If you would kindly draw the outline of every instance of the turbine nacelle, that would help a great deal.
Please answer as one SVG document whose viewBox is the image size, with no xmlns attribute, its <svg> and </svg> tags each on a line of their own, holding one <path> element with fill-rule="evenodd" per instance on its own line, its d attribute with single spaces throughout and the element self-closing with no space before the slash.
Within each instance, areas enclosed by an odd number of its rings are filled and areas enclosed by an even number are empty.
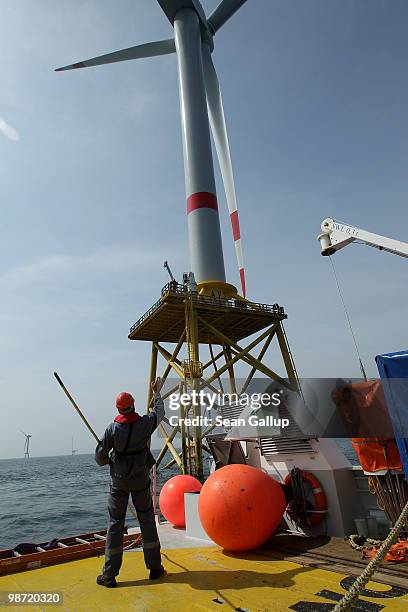
<svg viewBox="0 0 408 612">
<path fill-rule="evenodd" d="M 233 15 L 247 0 L 223 0 L 216 8 L 207 19 L 203 8 L 199 0 L 157 0 L 172 25 L 174 25 L 174 20 L 178 12 L 183 9 L 189 9 L 195 11 L 200 21 L 201 30 L 209 32 L 213 36 Z"/>
<path fill-rule="evenodd" d="M 209 28 L 207 20 L 205 14 L 204 10 L 199 0 L 157 0 L 162 9 L 166 15 L 171 24 L 174 25 L 174 21 L 177 14 L 180 10 L 187 9 L 194 10 L 196 13 L 200 21 L 200 25 L 202 29 L 206 30 Z"/>
</svg>

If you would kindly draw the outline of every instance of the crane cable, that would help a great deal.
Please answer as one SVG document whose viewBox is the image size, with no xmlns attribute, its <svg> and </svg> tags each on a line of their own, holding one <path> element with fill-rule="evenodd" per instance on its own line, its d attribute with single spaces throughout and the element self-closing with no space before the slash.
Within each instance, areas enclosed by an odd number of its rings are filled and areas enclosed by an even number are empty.
<svg viewBox="0 0 408 612">
<path fill-rule="evenodd" d="M 329 259 L 331 263 L 332 268 L 335 281 L 338 291 L 344 310 L 347 321 L 352 337 L 358 359 L 363 378 L 367 382 L 367 377 L 366 373 L 358 346 L 355 334 L 352 326 L 351 321 L 349 314 L 343 295 L 340 285 L 337 273 L 331 256 L 329 254 Z"/>
</svg>

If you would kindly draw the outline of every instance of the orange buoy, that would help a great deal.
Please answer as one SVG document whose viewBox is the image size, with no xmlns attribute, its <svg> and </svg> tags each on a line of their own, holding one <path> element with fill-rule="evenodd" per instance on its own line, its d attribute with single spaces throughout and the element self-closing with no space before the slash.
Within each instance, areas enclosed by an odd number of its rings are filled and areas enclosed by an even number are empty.
<svg viewBox="0 0 408 612">
<path fill-rule="evenodd" d="M 281 521 L 287 504 L 281 485 L 260 469 L 240 464 L 234 464 L 225 466 L 215 471 L 205 482 L 200 493 L 198 507 L 200 519 L 203 527 L 210 538 L 225 549 L 231 551 L 243 551 L 255 548 L 265 542 L 274 532 Z"/>
<path fill-rule="evenodd" d="M 160 511 L 166 519 L 176 527 L 185 527 L 184 493 L 189 492 L 197 492 L 201 490 L 202 484 L 195 478 L 189 475 L 178 475 L 171 478 L 165 483 L 160 492 L 159 501 Z"/>
</svg>

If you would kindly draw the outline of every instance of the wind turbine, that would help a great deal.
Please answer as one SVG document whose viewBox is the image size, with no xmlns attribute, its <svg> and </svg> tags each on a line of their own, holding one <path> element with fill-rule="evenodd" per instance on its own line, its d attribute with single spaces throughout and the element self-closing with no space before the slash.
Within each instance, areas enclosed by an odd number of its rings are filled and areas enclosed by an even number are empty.
<svg viewBox="0 0 408 612">
<path fill-rule="evenodd" d="M 25 458 L 29 458 L 29 448 L 30 438 L 33 436 L 29 434 L 27 434 L 21 430 L 20 430 L 23 435 L 24 435 L 26 439 L 25 441 L 24 452 L 24 456 Z"/>
<path fill-rule="evenodd" d="M 223 104 L 218 79 L 211 56 L 214 46 L 214 35 L 247 0 L 223 0 L 207 19 L 199 0 L 157 0 L 174 29 L 174 38 L 147 43 L 117 51 L 59 68 L 56 71 L 76 69 L 123 61 L 176 53 L 178 64 L 178 69 L 187 210 L 189 245 L 191 267 L 201 294 L 232 297 L 237 295 L 236 288 L 226 282 L 209 125 L 212 132 L 225 190 L 229 211 L 243 295 L 246 293 L 245 277 L 237 203 Z"/>
</svg>

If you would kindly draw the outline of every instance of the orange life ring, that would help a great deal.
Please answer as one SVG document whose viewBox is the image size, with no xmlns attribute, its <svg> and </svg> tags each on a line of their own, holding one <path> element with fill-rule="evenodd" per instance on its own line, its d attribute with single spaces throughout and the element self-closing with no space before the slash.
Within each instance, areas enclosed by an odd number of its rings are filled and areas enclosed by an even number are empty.
<svg viewBox="0 0 408 612">
<path fill-rule="evenodd" d="M 314 526 L 320 524 L 325 517 L 327 510 L 327 500 L 326 495 L 318 478 L 308 471 L 301 470 L 302 479 L 308 483 L 312 491 L 314 502 L 314 509 L 308 513 L 308 522 L 310 526 Z M 284 480 L 285 485 L 291 485 L 291 477 L 289 473 Z"/>
</svg>

